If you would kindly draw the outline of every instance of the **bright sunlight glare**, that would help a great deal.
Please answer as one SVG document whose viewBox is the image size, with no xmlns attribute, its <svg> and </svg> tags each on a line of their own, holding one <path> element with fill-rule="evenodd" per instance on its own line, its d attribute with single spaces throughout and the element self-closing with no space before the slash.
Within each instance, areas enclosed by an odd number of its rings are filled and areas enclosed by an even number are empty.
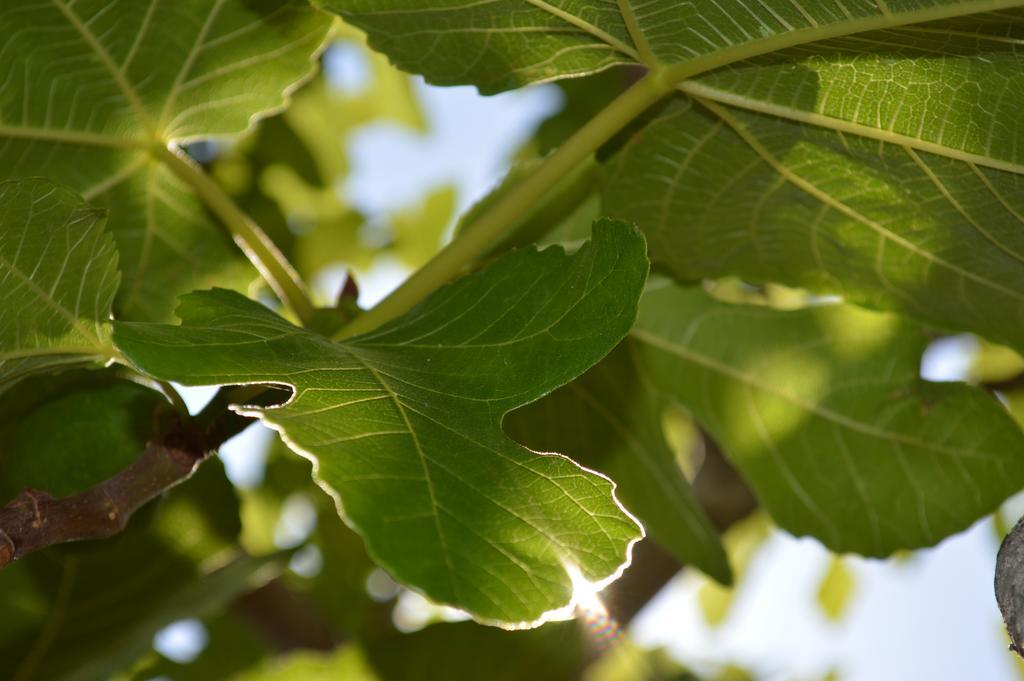
<svg viewBox="0 0 1024 681">
<path fill-rule="evenodd" d="M 599 594 L 603 587 L 588 581 L 582 574 L 577 566 L 566 563 L 565 568 L 573 584 L 573 592 L 572 601 L 575 607 L 576 614 L 583 622 L 595 648 L 601 650 L 609 648 L 620 638 L 620 628 L 616 620 L 610 615 Z"/>
<path fill-rule="evenodd" d="M 570 563 L 566 563 L 565 568 L 573 585 L 572 603 L 583 612 L 592 612 L 607 615 L 607 610 L 599 596 L 601 587 L 587 580 L 582 574 L 578 567 Z"/>
</svg>

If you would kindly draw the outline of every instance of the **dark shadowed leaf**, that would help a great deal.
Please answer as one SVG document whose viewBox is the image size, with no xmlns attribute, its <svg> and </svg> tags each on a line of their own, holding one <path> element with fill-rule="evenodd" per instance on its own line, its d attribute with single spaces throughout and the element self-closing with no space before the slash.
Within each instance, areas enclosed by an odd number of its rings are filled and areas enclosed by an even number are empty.
<svg viewBox="0 0 1024 681">
<path fill-rule="evenodd" d="M 381 681 L 424 681 L 444 676 L 454 679 L 489 679 L 495 681 L 517 681 L 521 679 L 569 680 L 577 677 L 584 665 L 587 650 L 581 624 L 577 622 L 563 622 L 551 623 L 540 629 L 517 632 L 505 632 L 469 622 L 435 624 L 410 634 L 397 634 L 364 643 L 365 656 Z"/>
<path fill-rule="evenodd" d="M 58 375 L 33 377 L 0 398 L 0 431 L 5 435 L 0 441 L 0 503 L 6 503 L 25 487 L 39 489 L 58 497 L 71 495 L 108 479 L 127 467 L 141 454 L 158 421 L 159 410 L 164 407 L 171 409 L 163 395 L 133 382 L 119 379 L 107 372 L 79 370 Z"/>
<path fill-rule="evenodd" d="M 931 545 L 988 514 L 1024 484 L 1024 435 L 994 397 L 966 384 L 925 382 L 919 378 L 919 362 L 928 338 L 919 327 L 890 316 L 838 305 L 783 312 L 763 307 L 732 305 L 715 301 L 700 290 L 686 290 L 661 282 L 644 295 L 639 322 L 629 336 L 653 383 L 687 407 L 731 457 L 780 526 L 795 534 L 815 536 L 836 551 L 882 556 L 894 551 Z"/>
</svg>

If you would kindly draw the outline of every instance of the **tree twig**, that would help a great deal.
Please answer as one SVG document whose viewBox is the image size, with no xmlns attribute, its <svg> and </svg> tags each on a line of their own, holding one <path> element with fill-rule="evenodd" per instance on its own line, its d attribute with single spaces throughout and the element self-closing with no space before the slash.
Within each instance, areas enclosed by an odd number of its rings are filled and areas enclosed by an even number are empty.
<svg viewBox="0 0 1024 681">
<path fill-rule="evenodd" d="M 123 530 L 132 514 L 146 503 L 190 476 L 206 454 L 179 448 L 162 443 L 151 443 L 134 463 L 113 477 L 80 493 L 65 498 L 56 498 L 44 491 L 26 488 L 12 501 L 0 510 L 0 567 L 33 552 L 55 544 L 80 540 L 107 538 Z"/>
<path fill-rule="evenodd" d="M 138 459 L 116 475 L 88 489 L 68 497 L 56 498 L 44 491 L 27 488 L 0 510 L 0 568 L 33 552 L 58 544 L 75 541 L 108 538 L 122 531 L 135 511 L 167 490 L 189 479 L 199 465 L 227 440 L 245 429 L 253 420 L 228 411 L 222 411 L 215 417 L 183 421 L 180 414 L 174 413 L 175 422 L 161 437 L 149 444 Z M 278 396 L 279 391 L 269 390 L 259 400 L 269 402 Z"/>
<path fill-rule="evenodd" d="M 279 578 L 257 589 L 242 595 L 230 607 L 232 613 L 241 617 L 279 652 L 287 652 L 298 649 L 306 649 L 326 651 L 334 649 L 343 639 L 330 625 L 304 594 L 299 594 L 289 589 Z"/>
<path fill-rule="evenodd" d="M 153 147 L 154 156 L 165 164 L 179 179 L 190 185 L 207 206 L 222 222 L 245 255 L 261 274 L 281 301 L 293 312 L 304 326 L 310 322 L 314 313 L 314 307 L 307 289 L 292 265 L 273 242 L 251 218 L 194 162 L 180 149 L 159 144 Z"/>
</svg>

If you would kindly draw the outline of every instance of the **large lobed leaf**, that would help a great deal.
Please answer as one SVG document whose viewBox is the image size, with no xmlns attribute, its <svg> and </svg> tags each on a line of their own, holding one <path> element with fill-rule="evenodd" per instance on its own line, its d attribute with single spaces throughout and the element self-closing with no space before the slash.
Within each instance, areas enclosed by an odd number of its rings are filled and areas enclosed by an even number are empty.
<svg viewBox="0 0 1024 681">
<path fill-rule="evenodd" d="M 1024 100 L 1021 57 L 1016 44 L 1024 33 L 1024 11 L 1012 10 L 821 40 L 735 63 L 677 85 L 687 97 L 677 97 L 615 158 L 603 194 L 607 213 L 637 222 L 652 241 L 652 259 L 682 281 L 729 274 L 753 281 L 776 281 L 840 295 L 860 304 L 896 310 L 944 328 L 973 331 L 1019 348 L 1024 347 L 1024 242 L 1020 238 L 1024 206 L 1019 199 L 1024 159 L 1024 129 L 1016 112 Z M 961 3 L 975 12 L 980 4 Z"/>
<path fill-rule="evenodd" d="M 152 148 L 240 132 L 257 116 L 285 105 L 285 93 L 314 69 L 311 60 L 325 37 L 330 20 L 300 0 L 144 0 L 14 0 L 0 5 L 0 31 L 4 36 L 0 64 L 0 179 L 41 175 L 61 183 L 111 210 L 110 224 L 120 251 L 125 284 L 118 298 L 118 311 L 137 318 L 166 318 L 177 295 L 200 285 L 238 281 L 251 276 L 225 235 L 209 218 L 196 196 L 153 156 Z"/>
<path fill-rule="evenodd" d="M 793 0 L 656 0 L 644 2 L 627 0 L 320 0 L 323 5 L 368 32 L 371 46 L 389 55 L 399 67 L 422 74 L 437 84 L 474 84 L 487 93 L 516 88 L 526 84 L 589 74 L 617 64 L 639 63 L 651 67 L 671 67 L 671 76 L 678 80 L 728 63 L 792 46 L 863 31 L 1020 6 L 1020 0 L 906 0 L 883 2 L 860 0 L 797 2 Z"/>
<path fill-rule="evenodd" d="M 700 290 L 685 290 L 662 281 L 648 290 L 641 302 L 640 319 L 628 339 L 655 387 L 684 405 L 722 446 L 752 485 L 760 501 L 782 527 L 796 534 L 811 534 L 836 551 L 882 556 L 897 550 L 931 545 L 986 515 L 1024 485 L 1024 437 L 1005 409 L 989 394 L 961 383 L 931 383 L 919 379 L 919 362 L 929 339 L 920 327 L 893 317 L 842 305 L 783 312 L 763 307 L 734 305 L 716 301 Z"/>
<path fill-rule="evenodd" d="M 441 85 L 474 84 L 487 94 L 513 89 L 529 83 L 588 74 L 618 64 L 631 63 L 629 35 L 614 0 L 569 0 L 559 3 L 568 9 L 528 0 L 319 0 L 325 8 L 337 12 L 348 22 L 366 31 L 371 47 L 388 55 L 399 68 L 425 75 L 428 81 Z"/>
<path fill-rule="evenodd" d="M 811 112 L 808 122 L 766 115 L 768 102 L 729 98 L 721 91 L 687 86 L 689 91 L 743 104 L 746 110 L 703 99 L 674 101 L 615 159 L 603 193 L 608 213 L 638 222 L 652 241 L 652 258 L 682 281 L 735 273 L 751 281 L 776 281 L 842 295 L 862 304 L 893 309 L 947 328 L 972 330 L 1019 348 L 1024 346 L 1024 249 L 1021 193 L 1024 152 L 1019 118 L 1004 107 L 1020 107 L 1024 86 L 1016 76 L 1024 65 L 1008 46 L 958 56 L 958 39 L 931 46 L 939 61 L 912 57 L 915 35 L 908 32 L 902 53 L 851 56 L 837 52 L 835 60 L 895 90 L 885 97 L 855 78 L 801 89 L 780 76 L 783 66 L 743 67 L 761 74 L 758 88 L 797 93 L 810 107 L 849 111 L 852 118 L 883 120 L 885 128 L 869 130 L 862 123 L 845 129 L 839 120 Z M 985 113 L 990 103 L 976 92 L 1002 92 L 1002 118 Z M 735 85 L 741 76 L 718 74 L 711 79 Z M 982 78 L 974 76 L 981 59 L 993 61 Z M 899 93 L 893 83 L 915 83 Z M 784 61 L 797 74 L 807 70 Z"/>
<path fill-rule="evenodd" d="M 251 383 L 285 384 L 295 390 L 291 401 L 275 409 L 241 408 L 279 431 L 292 448 L 314 461 L 318 481 L 335 499 L 350 524 L 362 534 L 373 557 L 399 580 L 441 602 L 464 608 L 480 620 L 514 626 L 534 624 L 571 602 L 573 570 L 595 583 L 615 577 L 623 567 L 641 529 L 614 499 L 612 482 L 558 455 L 537 455 L 507 438 L 499 426 L 504 413 L 538 398 L 582 373 L 610 350 L 631 327 L 647 270 L 644 239 L 620 222 L 597 223 L 592 242 L 570 257 L 561 248 L 519 250 L 435 293 L 407 315 L 371 334 L 338 344 L 295 327 L 254 302 L 224 290 L 185 296 L 179 311 L 181 327 L 123 322 L 115 327 L 115 342 L 134 364 L 151 375 L 192 385 Z"/>
<path fill-rule="evenodd" d="M 77 196 L 44 180 L 0 181 L 0 286 L 4 299 L 0 312 L 0 390 L 29 373 L 108 358 L 114 355 L 109 326 L 111 306 L 119 282 L 118 257 L 111 236 L 105 229 L 105 212 L 87 205 Z"/>
</svg>

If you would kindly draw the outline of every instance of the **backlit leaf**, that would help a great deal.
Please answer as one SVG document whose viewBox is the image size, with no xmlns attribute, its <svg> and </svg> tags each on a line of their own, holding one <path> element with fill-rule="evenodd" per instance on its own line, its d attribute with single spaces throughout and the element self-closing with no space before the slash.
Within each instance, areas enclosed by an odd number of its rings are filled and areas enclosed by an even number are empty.
<svg viewBox="0 0 1024 681">
<path fill-rule="evenodd" d="M 651 239 L 652 259 L 683 281 L 734 274 L 753 282 L 778 282 L 842 296 L 867 306 L 893 309 L 944 328 L 973 331 L 1018 348 L 1024 344 L 1018 320 L 1024 312 L 1024 242 L 1020 237 L 1024 205 L 1019 200 L 1024 158 L 1019 110 L 1024 94 L 1017 42 L 1024 33 L 1024 12 L 1017 9 L 834 37 L 740 61 L 677 85 L 687 97 L 676 97 L 621 153 L 610 171 L 604 197 L 607 213 L 636 222 Z M 984 3 L 961 3 L 963 9 L 985 10 Z"/>
<path fill-rule="evenodd" d="M 753 282 L 774 281 L 843 296 L 855 302 L 897 310 L 947 328 L 971 330 L 1020 348 L 1024 342 L 1017 319 L 1024 316 L 1024 251 L 1017 201 L 1022 176 L 983 168 L 943 156 L 717 106 L 713 112 L 682 99 L 669 106 L 619 157 L 606 183 L 605 205 L 609 213 L 637 222 L 650 238 L 652 258 L 682 281 L 735 274 Z"/>
<path fill-rule="evenodd" d="M 0 178 L 44 176 L 62 183 L 111 211 L 110 227 L 120 249 L 124 284 L 118 298 L 118 311 L 137 318 L 165 318 L 177 294 L 216 281 L 242 281 L 237 275 L 254 278 L 236 255 L 227 235 L 214 224 L 192 192 L 154 157 L 152 148 L 242 132 L 257 116 L 285 105 L 285 92 L 312 71 L 311 59 L 324 39 L 330 20 L 300 0 L 121 0 L 39 1 L 15 0 L 0 7 L 0 32 L 5 36 L 0 71 Z"/>
<path fill-rule="evenodd" d="M 152 375 L 192 385 L 248 383 L 288 384 L 295 396 L 282 408 L 241 408 L 281 432 L 290 446 L 315 462 L 318 482 L 333 496 L 350 524 L 362 534 L 372 556 L 398 579 L 439 602 L 463 608 L 482 621 L 515 626 L 534 624 L 569 603 L 572 591 L 571 570 L 596 583 L 617 577 L 641 531 L 613 498 L 611 482 L 561 456 L 534 454 L 506 437 L 499 426 L 504 414 L 570 381 L 604 356 L 629 331 L 647 269 L 642 237 L 622 223 L 597 223 L 594 240 L 570 257 L 560 248 L 519 250 L 438 291 L 405 316 L 368 335 L 338 344 L 297 328 L 256 303 L 228 291 L 211 291 L 185 297 L 179 310 L 182 326 L 130 323 L 116 325 L 116 343 L 136 365 Z"/>
<path fill-rule="evenodd" d="M 105 212 L 86 205 L 78 196 L 45 180 L 0 181 L 0 288 L 4 299 L 0 314 L 0 391 L 25 375 L 44 370 L 111 358 L 115 354 L 110 340 L 109 321 L 111 306 L 119 281 L 118 258 L 111 236 L 104 228 Z"/>
<path fill-rule="evenodd" d="M 656 0 L 644 2 L 633 0 L 319 0 L 324 5 L 367 32 L 371 46 L 389 55 L 400 68 L 419 73 L 438 84 L 474 84 L 487 94 L 528 84 L 593 73 L 617 64 L 643 64 L 652 68 L 669 67 L 669 76 L 675 81 L 739 60 L 793 46 L 876 29 L 1019 6 L 1014 0 L 818 0 L 809 3 L 790 0 Z"/>
</svg>

